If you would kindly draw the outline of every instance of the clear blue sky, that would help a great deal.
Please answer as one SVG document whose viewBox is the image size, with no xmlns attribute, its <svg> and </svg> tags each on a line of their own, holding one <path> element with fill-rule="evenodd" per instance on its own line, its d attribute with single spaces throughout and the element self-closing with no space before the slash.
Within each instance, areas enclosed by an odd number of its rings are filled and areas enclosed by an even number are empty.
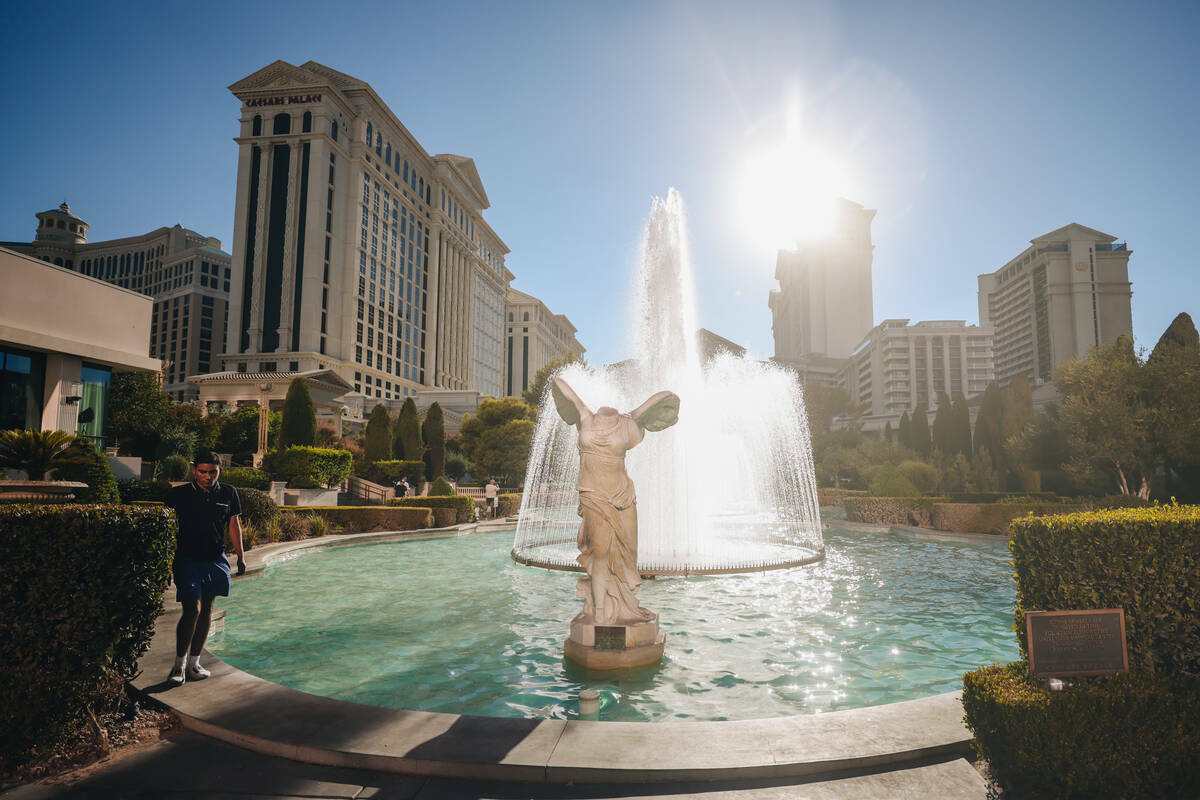
<svg viewBox="0 0 1200 800">
<path fill-rule="evenodd" d="M 1200 174 L 1199 3 L 639 2 L 371 2 L 22 4 L 9 8 L 0 38 L 0 75 L 8 115 L 0 133 L 4 190 L 0 194 L 0 240 L 31 240 L 35 213 L 67 200 L 92 226 L 93 240 L 138 234 L 178 222 L 232 245 L 237 101 L 225 87 L 278 58 L 297 64 L 313 59 L 368 81 L 428 151 L 474 157 L 493 205 L 484 216 L 509 246 L 514 283 L 573 320 L 593 362 L 625 357 L 626 302 L 650 197 L 678 187 L 688 209 L 701 324 L 768 357 L 773 353 L 767 295 L 774 284 L 771 244 L 748 236 L 736 187 L 747 156 L 779 139 L 788 107 L 799 109 L 803 128 L 852 175 L 853 199 L 875 209 L 874 318 L 977 319 L 976 274 L 997 269 L 1038 236 L 1075 220 L 1129 241 L 1134 329 L 1139 346 L 1150 347 L 1179 310 L 1200 316 L 1198 213 Z"/>
</svg>

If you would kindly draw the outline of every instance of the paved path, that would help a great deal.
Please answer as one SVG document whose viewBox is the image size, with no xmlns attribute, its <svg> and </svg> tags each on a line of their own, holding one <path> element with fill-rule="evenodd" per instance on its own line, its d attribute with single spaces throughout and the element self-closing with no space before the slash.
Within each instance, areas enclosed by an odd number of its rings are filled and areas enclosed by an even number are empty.
<svg viewBox="0 0 1200 800">
<path fill-rule="evenodd" d="M 508 800 L 527 798 L 539 800 L 601 800 L 605 798 L 676 800 L 683 797 L 710 800 L 922 800 L 986 799 L 986 787 L 972 766 L 960 758 L 892 772 L 807 783 L 781 780 L 732 783 L 561 785 L 506 783 L 416 777 L 313 765 L 258 754 L 186 731 L 181 732 L 69 784 L 30 784 L 0 794 L 2 800 L 278 800 L 294 798 L 309 800 Z"/>
</svg>

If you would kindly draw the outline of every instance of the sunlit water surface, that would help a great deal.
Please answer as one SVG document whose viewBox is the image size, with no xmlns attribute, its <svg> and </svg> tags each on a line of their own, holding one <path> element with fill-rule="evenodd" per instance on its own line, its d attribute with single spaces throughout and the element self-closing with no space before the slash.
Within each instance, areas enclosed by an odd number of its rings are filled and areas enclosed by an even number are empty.
<svg viewBox="0 0 1200 800">
<path fill-rule="evenodd" d="M 645 581 L 640 594 L 643 605 L 660 613 L 667 655 L 658 668 L 588 675 L 561 658 L 568 622 L 582 604 L 574 597 L 577 575 L 517 565 L 510 560 L 511 532 L 338 548 L 274 564 L 259 577 L 239 582 L 228 600 L 225 630 L 209 639 L 210 650 L 251 674 L 309 693 L 386 707 L 504 717 L 575 717 L 577 692 L 588 687 L 601 691 L 603 720 L 637 721 L 746 719 L 802 714 L 890 703 L 961 688 L 961 674 L 982 664 L 1016 660 L 1017 650 L 1011 627 L 1015 591 L 1006 547 L 918 540 L 897 534 L 859 533 L 833 527 L 824 531 L 827 556 L 820 564 L 786 571 Z"/>
</svg>

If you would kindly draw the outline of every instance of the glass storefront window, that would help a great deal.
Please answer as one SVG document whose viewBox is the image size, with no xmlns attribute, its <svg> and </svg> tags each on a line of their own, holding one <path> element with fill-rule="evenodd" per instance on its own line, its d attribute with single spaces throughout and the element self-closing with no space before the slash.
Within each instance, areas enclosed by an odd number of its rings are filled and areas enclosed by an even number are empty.
<svg viewBox="0 0 1200 800">
<path fill-rule="evenodd" d="M 43 407 L 45 372 L 45 354 L 12 349 L 0 349 L 0 430 L 19 429 L 29 429 L 40 430 Z"/>
<path fill-rule="evenodd" d="M 82 391 L 79 406 L 77 432 L 92 439 L 97 446 L 104 448 L 109 411 L 109 392 L 111 380 L 111 369 L 103 366 L 85 363 L 81 370 Z"/>
</svg>

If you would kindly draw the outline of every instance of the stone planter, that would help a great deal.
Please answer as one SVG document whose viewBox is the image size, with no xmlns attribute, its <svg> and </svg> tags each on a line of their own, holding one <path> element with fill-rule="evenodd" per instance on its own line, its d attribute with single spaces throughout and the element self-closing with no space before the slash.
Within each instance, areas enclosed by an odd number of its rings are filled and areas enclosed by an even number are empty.
<svg viewBox="0 0 1200 800">
<path fill-rule="evenodd" d="M 89 487 L 86 483 L 70 481 L 57 481 L 5 480 L 0 482 L 0 502 L 63 503 L 73 501 L 76 491 Z"/>
</svg>

